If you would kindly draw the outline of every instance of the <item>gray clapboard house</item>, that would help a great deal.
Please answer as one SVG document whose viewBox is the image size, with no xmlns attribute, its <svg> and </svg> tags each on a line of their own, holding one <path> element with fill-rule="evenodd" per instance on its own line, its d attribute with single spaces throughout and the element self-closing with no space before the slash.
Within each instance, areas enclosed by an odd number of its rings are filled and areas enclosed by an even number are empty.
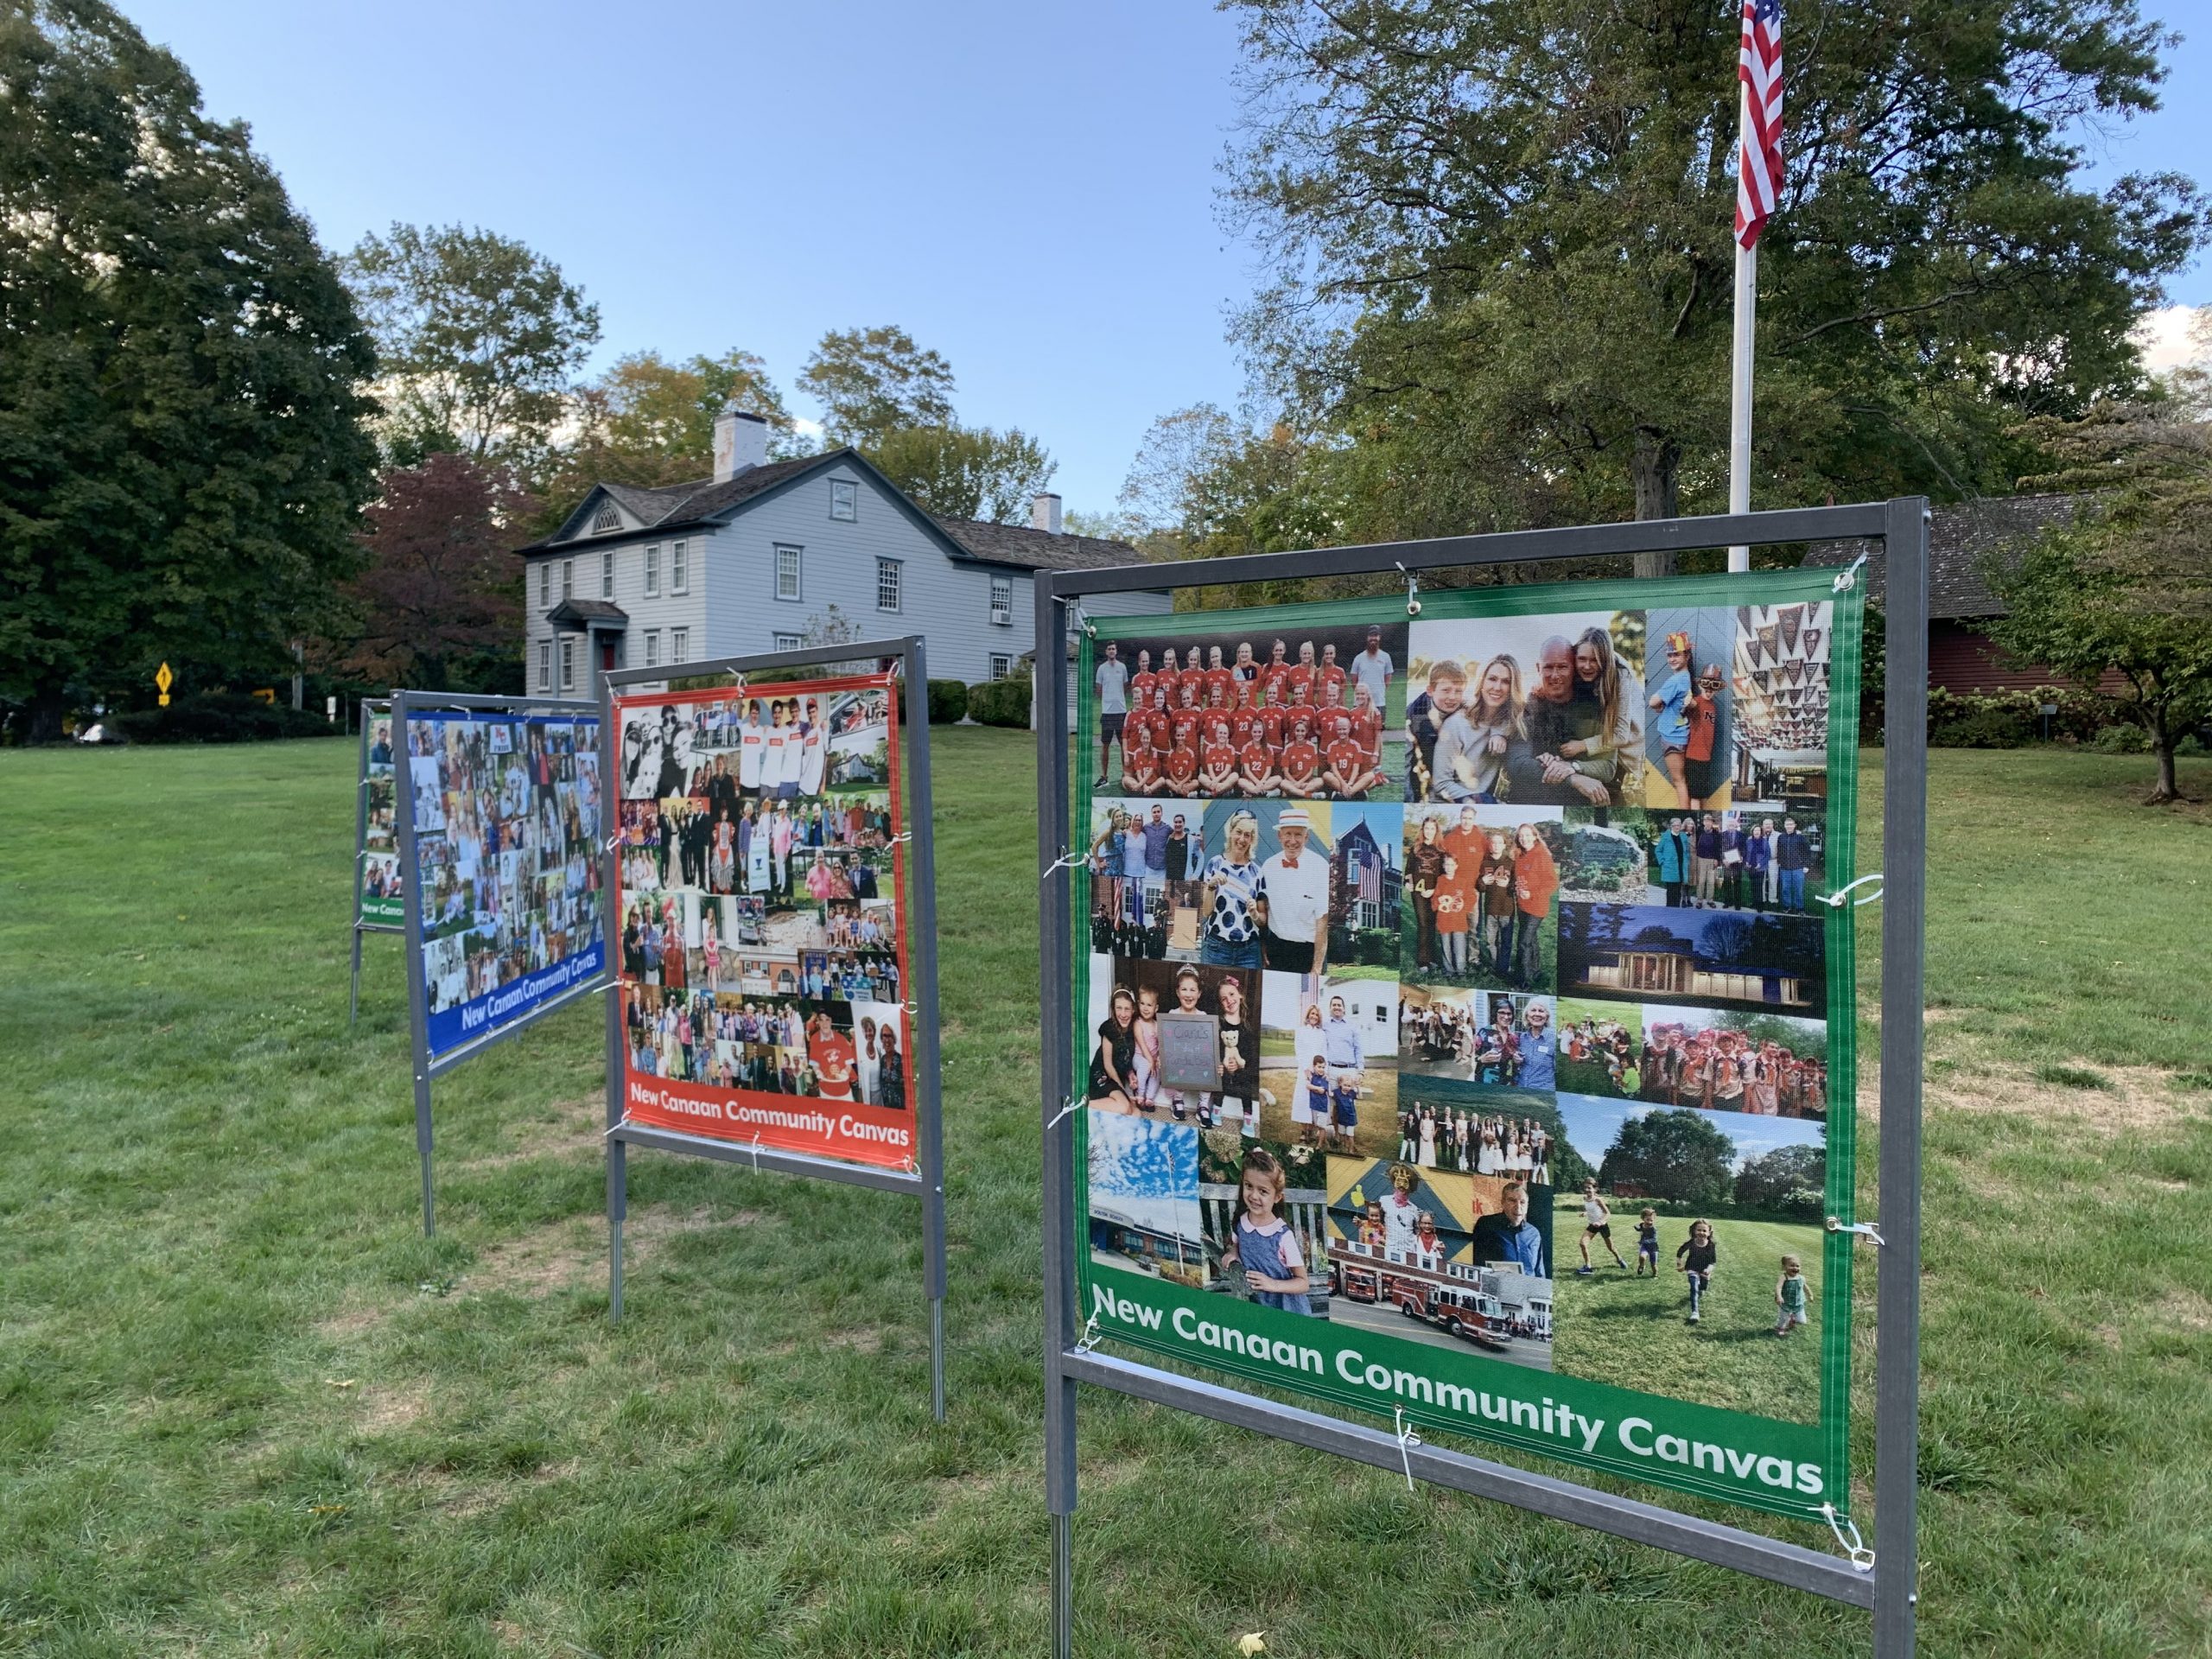
<svg viewBox="0 0 2212 1659">
<path fill-rule="evenodd" d="M 1015 673 L 1034 645 L 1032 581 L 1034 571 L 1133 563 L 1140 557 L 1128 543 L 1063 532 L 1058 496 L 1038 496 L 1027 527 L 938 518 L 925 513 L 852 448 L 786 461 L 767 461 L 766 421 L 731 406 L 717 419 L 713 478 L 655 490 L 597 484 L 554 535 L 518 550 L 525 562 L 526 666 L 531 693 L 594 696 L 599 670 L 668 666 L 734 655 L 800 648 L 836 618 L 864 639 L 925 635 L 931 677 L 974 683 Z M 1172 610 L 1172 595 L 1164 591 L 1108 596 L 1088 602 L 1095 613 L 1149 614 Z"/>
</svg>

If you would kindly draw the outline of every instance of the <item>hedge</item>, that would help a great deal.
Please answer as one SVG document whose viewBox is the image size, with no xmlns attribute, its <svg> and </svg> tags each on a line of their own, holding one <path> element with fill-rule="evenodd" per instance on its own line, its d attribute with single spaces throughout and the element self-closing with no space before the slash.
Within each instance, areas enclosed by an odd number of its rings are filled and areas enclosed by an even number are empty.
<svg viewBox="0 0 2212 1659">
<path fill-rule="evenodd" d="M 107 728 L 130 742 L 148 744 L 221 743 L 344 735 L 344 728 L 327 721 L 321 711 L 293 710 L 288 704 L 274 705 L 244 693 L 217 692 L 178 698 L 167 707 L 118 714 L 107 717 Z"/>
<path fill-rule="evenodd" d="M 981 725 L 1027 728 L 1030 723 L 1031 688 L 1027 674 L 979 683 L 969 688 L 968 713 Z"/>
<path fill-rule="evenodd" d="M 927 682 L 929 719 L 931 724 L 957 724 L 967 715 L 969 706 L 969 690 L 965 683 L 957 680 L 932 678 Z"/>
</svg>

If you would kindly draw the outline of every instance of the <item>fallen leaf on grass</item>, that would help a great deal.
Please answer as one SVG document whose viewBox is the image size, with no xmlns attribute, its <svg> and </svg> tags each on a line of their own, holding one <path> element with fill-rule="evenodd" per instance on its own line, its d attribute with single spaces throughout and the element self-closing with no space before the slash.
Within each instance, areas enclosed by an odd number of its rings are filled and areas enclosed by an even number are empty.
<svg viewBox="0 0 2212 1659">
<path fill-rule="evenodd" d="M 1254 1631 L 1239 1637 L 1238 1647 L 1241 1654 L 1248 1656 L 1260 1655 L 1266 1651 L 1263 1631 Z"/>
<path fill-rule="evenodd" d="M 341 1379 L 325 1379 L 327 1386 L 340 1390 L 350 1389 L 356 1386 L 356 1379 L 350 1378 Z"/>
</svg>

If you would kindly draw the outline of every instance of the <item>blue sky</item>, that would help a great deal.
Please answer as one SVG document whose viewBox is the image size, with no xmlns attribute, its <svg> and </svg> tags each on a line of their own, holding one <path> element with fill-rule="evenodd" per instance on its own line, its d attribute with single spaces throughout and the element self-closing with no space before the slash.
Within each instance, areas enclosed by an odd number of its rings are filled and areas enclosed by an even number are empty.
<svg viewBox="0 0 2212 1659">
<path fill-rule="evenodd" d="M 474 223 L 520 238 L 554 258 L 602 308 L 602 362 L 649 346 L 677 357 L 742 346 L 762 355 L 785 391 L 825 328 L 896 321 L 952 362 L 963 420 L 1030 430 L 1060 460 L 1056 485 L 1076 509 L 1109 509 L 1144 431 L 1156 416 L 1203 400 L 1234 404 L 1243 379 L 1223 333 L 1226 311 L 1254 288 L 1255 264 L 1215 223 L 1216 169 L 1233 122 L 1234 25 L 1201 0 L 1128 0 L 1093 9 L 968 0 L 956 5 L 710 6 L 691 0 L 631 9 L 559 1 L 120 0 L 148 36 L 175 49 L 200 81 L 211 114 L 244 118 L 328 245 L 341 248 L 395 220 Z M 2191 38 L 2176 56 L 2164 111 L 2112 144 L 2098 171 L 2212 168 L 2212 0 L 2152 10 Z M 2203 262 L 2174 287 L 2178 302 L 2212 302 L 2212 266 Z"/>
</svg>

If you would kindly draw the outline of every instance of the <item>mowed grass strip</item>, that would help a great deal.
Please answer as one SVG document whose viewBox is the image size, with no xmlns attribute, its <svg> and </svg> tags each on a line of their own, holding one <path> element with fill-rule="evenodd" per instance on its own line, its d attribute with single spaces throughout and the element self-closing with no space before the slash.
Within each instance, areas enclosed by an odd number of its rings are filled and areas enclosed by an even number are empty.
<svg viewBox="0 0 2212 1659">
<path fill-rule="evenodd" d="M 371 937 L 360 1028 L 345 1025 L 353 745 L 0 756 L 0 1653 L 1035 1654 L 1046 1643 L 1037 1235 L 1037 1010 L 1032 749 L 1025 735 L 965 728 L 936 733 L 952 1281 L 951 1421 L 929 1424 L 917 1207 L 903 1200 L 645 1154 L 632 1159 L 633 1276 L 623 1327 L 605 1323 L 601 1007 L 593 999 L 442 1080 L 438 1095 L 441 1237 L 419 1238 L 398 940 Z M 2212 1648 L 2212 1032 L 2200 962 L 2212 831 L 2202 811 L 2141 812 L 2141 763 L 2115 757 L 1942 753 L 1933 769 L 1923 1621 L 1929 1653 L 2194 1654 Z M 1510 1649 L 1782 1656 L 1865 1650 L 1866 1620 L 1793 1593 L 1094 1393 L 1084 1402 L 1078 1609 L 1087 1656 L 1218 1654 L 1254 1628 L 1282 1656 Z"/>
</svg>

